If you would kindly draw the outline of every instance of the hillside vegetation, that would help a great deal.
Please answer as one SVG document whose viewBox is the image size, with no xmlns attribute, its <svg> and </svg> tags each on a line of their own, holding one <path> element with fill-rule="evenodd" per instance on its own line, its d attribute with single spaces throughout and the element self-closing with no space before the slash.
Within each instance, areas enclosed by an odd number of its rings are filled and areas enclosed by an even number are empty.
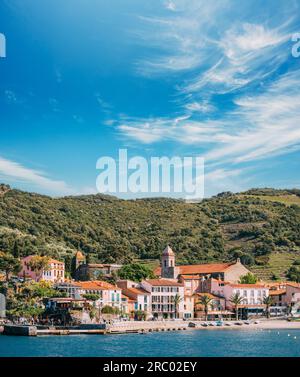
<svg viewBox="0 0 300 377">
<path fill-rule="evenodd" d="M 56 198 L 11 189 L 3 184 L 0 188 L 0 250 L 19 256 L 34 254 L 50 255 L 65 260 L 67 269 L 71 269 L 71 259 L 77 249 L 84 252 L 90 261 L 126 263 L 135 260 L 152 261 L 159 258 L 164 248 L 168 242 L 176 252 L 178 263 L 197 263 L 215 261 L 226 261 L 241 257 L 242 261 L 265 278 L 269 278 L 274 274 L 282 278 L 289 267 L 300 255 L 300 190 L 290 190 L 257 189 L 238 194 L 224 193 L 198 203 L 188 203 L 178 200 L 161 198 L 155 199 L 123 200 L 101 194 L 96 195 Z"/>
</svg>

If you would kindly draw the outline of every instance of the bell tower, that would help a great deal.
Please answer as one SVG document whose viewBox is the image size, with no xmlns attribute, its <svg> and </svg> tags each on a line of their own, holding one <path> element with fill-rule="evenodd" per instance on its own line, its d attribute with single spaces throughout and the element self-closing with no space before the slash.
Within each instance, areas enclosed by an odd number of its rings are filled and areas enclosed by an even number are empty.
<svg viewBox="0 0 300 377">
<path fill-rule="evenodd" d="M 161 263 L 161 277 L 163 278 L 174 279 L 176 278 L 175 273 L 175 254 L 169 245 L 165 248 L 165 249 L 162 254 Z"/>
</svg>

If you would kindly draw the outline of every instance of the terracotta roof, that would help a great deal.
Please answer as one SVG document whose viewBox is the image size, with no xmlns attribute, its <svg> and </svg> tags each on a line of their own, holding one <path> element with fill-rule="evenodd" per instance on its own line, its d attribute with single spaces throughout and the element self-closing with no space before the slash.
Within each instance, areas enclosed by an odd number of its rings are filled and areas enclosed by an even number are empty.
<svg viewBox="0 0 300 377">
<path fill-rule="evenodd" d="M 103 264 L 97 263 L 90 263 L 86 264 L 89 265 L 87 266 L 93 268 L 94 267 L 95 268 L 100 267 L 98 268 L 102 268 L 105 266 Z"/>
<path fill-rule="evenodd" d="M 205 292 L 203 293 L 195 293 L 195 295 L 200 297 L 204 296 L 208 296 L 209 298 L 216 299 L 220 299 L 220 297 L 216 295 L 209 293 L 205 293 Z"/>
<path fill-rule="evenodd" d="M 197 279 L 198 280 L 202 278 L 198 275 L 181 275 L 181 278 L 189 280 L 187 279 L 195 279 L 193 280 Z"/>
<path fill-rule="evenodd" d="M 222 284 L 226 285 L 230 284 L 230 282 L 221 280 L 222 279 L 218 279 L 212 278 L 211 280 L 218 283 L 218 284 Z"/>
<path fill-rule="evenodd" d="M 270 290 L 269 293 L 270 296 L 274 296 L 279 295 L 286 294 L 286 290 L 284 289 L 278 289 L 276 290 Z"/>
<path fill-rule="evenodd" d="M 76 259 L 83 259 L 81 260 L 85 259 L 85 258 L 81 251 L 77 251 L 75 255 Z"/>
<path fill-rule="evenodd" d="M 291 286 L 296 288 L 300 288 L 300 283 L 292 282 L 287 282 L 286 284 L 287 286 Z"/>
<path fill-rule="evenodd" d="M 219 273 L 224 272 L 233 265 L 235 264 L 235 262 L 231 263 L 222 263 L 206 264 L 184 265 L 175 266 L 177 267 L 179 275 L 185 275 L 202 274 Z M 161 274 L 161 267 L 157 267 L 154 271 L 156 275 L 160 276 Z"/>
<path fill-rule="evenodd" d="M 269 288 L 262 284 L 229 284 L 231 287 L 236 288 L 242 288 L 240 289 L 245 288 Z"/>
<path fill-rule="evenodd" d="M 49 259 L 49 263 L 64 264 L 64 262 L 54 259 L 50 258 L 52 259 Z"/>
<path fill-rule="evenodd" d="M 120 288 L 104 281 L 96 280 L 92 281 L 84 281 L 75 283 L 82 289 L 85 290 L 120 290 Z"/>
<path fill-rule="evenodd" d="M 150 295 L 150 293 L 145 290 L 141 288 L 131 287 L 133 288 L 128 288 L 122 289 L 122 293 L 131 298 L 136 299 L 138 295 Z"/>
<path fill-rule="evenodd" d="M 176 281 L 165 279 L 146 279 L 148 280 L 144 280 L 153 286 L 183 286 L 183 284 Z"/>
</svg>

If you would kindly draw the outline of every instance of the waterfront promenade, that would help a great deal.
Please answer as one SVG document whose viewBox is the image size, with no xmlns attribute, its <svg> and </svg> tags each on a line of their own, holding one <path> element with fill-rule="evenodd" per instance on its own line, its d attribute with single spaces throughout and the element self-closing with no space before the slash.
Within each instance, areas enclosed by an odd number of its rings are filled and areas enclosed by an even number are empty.
<svg viewBox="0 0 300 377">
<path fill-rule="evenodd" d="M 300 329 L 300 321 L 289 321 L 281 319 L 270 319 L 272 320 L 250 321 L 227 321 L 222 323 L 221 325 L 216 322 L 193 321 L 183 321 L 179 320 L 175 321 L 119 321 L 109 325 L 103 326 L 97 325 L 93 327 L 95 328 L 82 326 L 83 327 L 66 328 L 58 327 L 44 328 L 33 326 L 6 325 L 5 328 L 0 328 L 0 334 L 2 331 L 4 335 L 39 336 L 48 335 L 78 335 L 82 334 L 89 335 L 119 334 L 142 333 L 156 332 L 173 331 L 198 330 L 261 330 Z"/>
</svg>

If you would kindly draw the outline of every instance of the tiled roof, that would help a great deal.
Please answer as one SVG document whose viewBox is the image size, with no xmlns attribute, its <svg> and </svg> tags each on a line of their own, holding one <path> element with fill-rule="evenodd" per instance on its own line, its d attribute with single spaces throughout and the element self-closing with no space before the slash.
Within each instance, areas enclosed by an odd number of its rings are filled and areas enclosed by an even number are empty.
<svg viewBox="0 0 300 377">
<path fill-rule="evenodd" d="M 198 280 L 202 278 L 198 275 L 181 275 L 182 278 L 186 280 L 187 279 L 195 279 L 193 280 L 197 279 Z"/>
<path fill-rule="evenodd" d="M 261 284 L 229 284 L 231 287 L 236 288 L 242 288 L 240 289 L 247 288 L 268 288 L 265 285 Z"/>
<path fill-rule="evenodd" d="M 122 292 L 127 296 L 136 299 L 138 295 L 150 295 L 150 293 L 145 290 L 141 288 L 131 287 L 133 288 L 128 288 L 122 289 Z"/>
<path fill-rule="evenodd" d="M 286 290 L 284 289 L 277 289 L 275 290 L 270 290 L 269 293 L 270 296 L 274 296 L 279 295 L 286 294 Z"/>
<path fill-rule="evenodd" d="M 292 282 L 287 282 L 286 284 L 287 286 L 291 286 L 296 288 L 300 288 L 300 283 Z"/>
<path fill-rule="evenodd" d="M 79 259 L 84 260 L 85 258 L 81 251 L 77 251 L 75 255 L 76 259 Z"/>
<path fill-rule="evenodd" d="M 84 281 L 75 283 L 82 289 L 85 290 L 120 290 L 120 288 L 104 281 L 96 280 L 92 281 Z"/>
<path fill-rule="evenodd" d="M 64 264 L 64 262 L 59 261 L 55 259 L 51 259 L 53 258 L 49 259 L 49 263 Z"/>
<path fill-rule="evenodd" d="M 176 266 L 180 275 L 186 275 L 201 274 L 220 273 L 224 272 L 230 267 L 235 264 L 235 262 L 233 263 L 222 263 L 206 264 L 184 265 Z M 154 271 L 156 275 L 160 276 L 161 274 L 161 267 L 157 267 Z"/>
<path fill-rule="evenodd" d="M 165 279 L 149 279 L 144 281 L 148 282 L 150 285 L 155 286 L 183 286 L 183 284 L 176 281 Z"/>
<path fill-rule="evenodd" d="M 220 297 L 210 293 L 195 293 L 196 296 L 200 297 L 204 296 L 208 296 L 209 298 L 216 299 L 220 299 Z"/>
</svg>

